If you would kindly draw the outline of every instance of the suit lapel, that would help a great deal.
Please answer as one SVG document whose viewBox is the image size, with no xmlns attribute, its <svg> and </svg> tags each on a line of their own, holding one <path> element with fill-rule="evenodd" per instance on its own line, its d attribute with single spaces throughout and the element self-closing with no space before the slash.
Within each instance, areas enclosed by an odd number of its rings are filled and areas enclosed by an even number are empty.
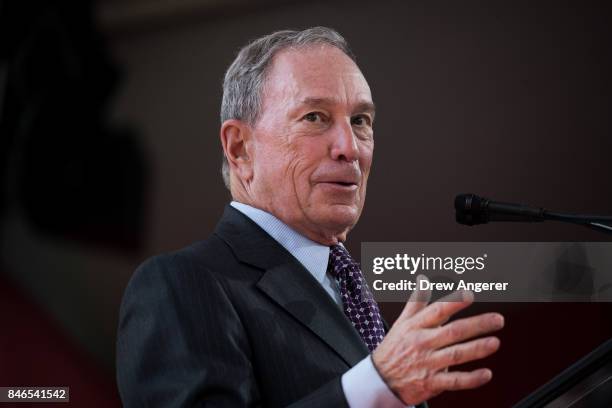
<svg viewBox="0 0 612 408">
<path fill-rule="evenodd" d="M 280 306 L 307 327 L 323 341 L 329 345 L 349 366 L 353 366 L 368 354 L 368 350 L 355 330 L 338 306 L 308 272 L 291 264 L 284 264 L 268 270 L 256 285 Z"/>
<path fill-rule="evenodd" d="M 215 232 L 231 247 L 234 253 L 241 261 L 264 270 L 263 274 L 256 286 L 277 304 L 311 331 L 339 355 L 349 366 L 353 366 L 367 355 L 368 351 L 357 332 L 338 306 L 309 272 L 289 253 L 254 222 L 232 207 L 227 206 Z"/>
</svg>

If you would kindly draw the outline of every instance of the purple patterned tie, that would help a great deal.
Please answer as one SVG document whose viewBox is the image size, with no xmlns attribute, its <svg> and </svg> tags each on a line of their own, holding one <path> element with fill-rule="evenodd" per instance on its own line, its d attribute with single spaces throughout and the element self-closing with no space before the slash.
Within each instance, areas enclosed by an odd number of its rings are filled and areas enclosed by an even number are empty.
<svg viewBox="0 0 612 408">
<path fill-rule="evenodd" d="M 343 306 L 344 312 L 360 335 L 362 339 L 370 351 L 374 350 L 382 340 L 385 334 L 383 323 L 379 309 L 368 287 L 358 263 L 354 260 L 343 246 L 339 245 L 335 245 L 330 247 L 329 271 L 336 279 L 339 285 Z"/>
</svg>

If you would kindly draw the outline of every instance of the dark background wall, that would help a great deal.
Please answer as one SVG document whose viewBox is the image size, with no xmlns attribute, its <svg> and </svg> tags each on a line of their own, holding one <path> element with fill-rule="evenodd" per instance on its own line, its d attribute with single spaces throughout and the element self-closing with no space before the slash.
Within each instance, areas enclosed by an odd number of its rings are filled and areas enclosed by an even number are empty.
<svg viewBox="0 0 612 408">
<path fill-rule="evenodd" d="M 104 107 L 95 104 L 96 120 L 79 121 L 80 113 L 66 109 L 49 132 L 3 131 L 7 139 L 2 228 L 2 274 L 10 301 L 1 309 L 15 329 L 0 354 L 5 359 L 3 383 L 65 383 L 83 404 L 103 389 L 109 404 L 118 404 L 114 387 L 114 340 L 120 296 L 134 268 L 146 257 L 178 248 L 209 235 L 229 198 L 219 175 L 221 149 L 218 140 L 221 77 L 239 47 L 252 38 L 279 29 L 326 25 L 336 28 L 347 38 L 372 89 L 377 108 L 375 160 L 362 220 L 349 237 L 348 248 L 358 255 L 361 241 L 593 241 L 607 239 L 604 235 L 569 225 L 492 225 L 470 228 L 455 224 L 451 200 L 459 192 L 473 192 L 507 201 L 518 201 L 571 212 L 612 214 L 611 161 L 612 56 L 611 19 L 603 3 L 575 2 L 334 1 L 324 2 L 161 2 L 108 0 L 95 3 L 90 30 L 96 41 L 77 46 L 79 27 L 66 31 L 68 47 L 81 57 L 95 45 L 112 69 L 105 76 L 87 66 L 100 67 L 84 56 L 83 84 L 113 83 L 105 92 L 89 92 L 90 100 L 105 100 Z M 431 401 L 431 406 L 509 406 L 612 335 L 612 307 L 605 304 L 476 304 L 468 313 L 496 310 L 507 315 L 500 353 L 486 362 L 494 371 L 493 382 L 480 390 L 443 395 Z M 64 191 L 47 187 L 78 184 L 92 197 L 74 207 L 87 210 L 81 218 L 70 218 L 73 228 L 67 232 L 49 222 L 83 195 L 62 201 Z M 24 369 L 18 357 L 28 354 L 33 336 L 44 351 L 45 376 Z M 97 123 L 72 131 L 79 136 L 64 142 L 66 146 L 85 145 L 66 156 L 52 149 L 69 132 L 56 130 L 74 123 Z M 15 76 L 2 75 L 4 95 L 15 96 Z M 402 304 L 383 304 L 383 312 L 390 322 L 399 314 Z M 62 99 L 54 93 L 66 106 L 82 106 L 82 94 Z M 76 11 L 63 9 L 58 25 L 69 25 Z M 34 64 L 43 72 L 54 59 L 49 57 Z M 14 59 L 9 59 L 0 72 L 13 73 Z M 53 211 L 32 210 L 32 200 Z M 21 176 L 26 169 L 44 182 Z M 3 108 L 17 117 L 24 112 Z M 28 329 L 40 321 L 39 332 Z M 3 115 L 4 126 L 13 116 Z"/>
</svg>

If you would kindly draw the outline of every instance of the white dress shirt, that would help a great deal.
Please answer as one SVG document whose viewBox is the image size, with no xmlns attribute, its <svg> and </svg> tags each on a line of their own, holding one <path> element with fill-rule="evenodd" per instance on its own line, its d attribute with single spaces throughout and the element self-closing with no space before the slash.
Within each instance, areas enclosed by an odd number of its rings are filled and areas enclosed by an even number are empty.
<svg viewBox="0 0 612 408">
<path fill-rule="evenodd" d="M 313 241 L 300 234 L 271 214 L 248 205 L 232 201 L 231 206 L 238 210 L 257 224 L 301 263 L 321 285 L 337 304 L 342 308 L 342 303 L 337 282 L 327 274 L 330 247 L 326 246 Z M 405 408 L 403 404 L 386 385 L 374 367 L 370 355 L 346 372 L 341 379 L 342 388 L 350 408 L 371 408 L 376 407 Z"/>
</svg>

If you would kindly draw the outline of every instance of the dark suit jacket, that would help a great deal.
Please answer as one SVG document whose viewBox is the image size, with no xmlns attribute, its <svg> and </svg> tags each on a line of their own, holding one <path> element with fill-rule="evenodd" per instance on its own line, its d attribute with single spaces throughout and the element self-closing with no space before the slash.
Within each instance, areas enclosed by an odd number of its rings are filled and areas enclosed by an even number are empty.
<svg viewBox="0 0 612 408">
<path fill-rule="evenodd" d="M 369 354 L 368 350 L 340 308 L 301 264 L 262 229 L 234 208 L 228 205 L 211 238 L 174 253 L 150 258 L 138 268 L 126 289 L 121 307 L 117 346 L 117 376 L 120 394 L 125 407 L 224 406 L 231 407 L 252 406 L 279 407 L 291 405 L 295 407 L 347 407 L 341 385 L 341 375 Z"/>
</svg>

